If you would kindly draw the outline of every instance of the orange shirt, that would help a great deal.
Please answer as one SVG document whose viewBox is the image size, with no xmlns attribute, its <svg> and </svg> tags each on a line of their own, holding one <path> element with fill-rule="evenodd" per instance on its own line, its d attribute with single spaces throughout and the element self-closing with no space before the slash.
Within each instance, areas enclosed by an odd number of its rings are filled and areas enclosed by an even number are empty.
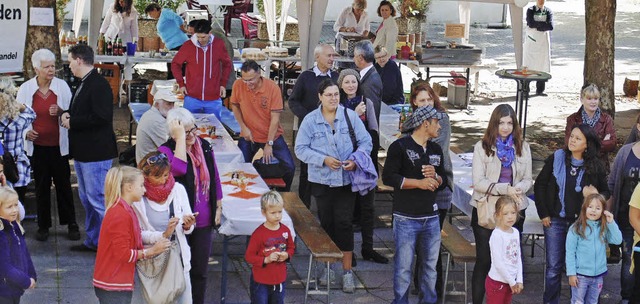
<svg viewBox="0 0 640 304">
<path fill-rule="evenodd" d="M 253 91 L 249 90 L 248 86 L 240 79 L 236 80 L 232 89 L 231 104 L 239 104 L 242 113 L 244 124 L 248 127 L 252 134 L 254 141 L 260 143 L 267 143 L 268 139 L 269 126 L 271 121 L 271 112 L 283 112 L 283 102 L 280 89 L 276 83 L 269 79 L 262 77 L 262 84 L 257 90 Z M 271 140 L 275 140 L 284 133 L 282 127 L 278 122 L 278 128 L 274 138 Z"/>
</svg>

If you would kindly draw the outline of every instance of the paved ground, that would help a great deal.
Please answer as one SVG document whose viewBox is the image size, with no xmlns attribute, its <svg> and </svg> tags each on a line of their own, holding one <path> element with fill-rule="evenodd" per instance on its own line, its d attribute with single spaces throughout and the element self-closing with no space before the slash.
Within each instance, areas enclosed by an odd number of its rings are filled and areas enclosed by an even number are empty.
<svg viewBox="0 0 640 304">
<path fill-rule="evenodd" d="M 552 35 L 552 79 L 547 87 L 550 96 L 532 98 L 530 102 L 528 135 L 533 144 L 535 167 L 540 168 L 540 161 L 550 153 L 549 142 L 561 143 L 565 117 L 579 107 L 577 94 L 582 82 L 582 68 L 584 37 L 584 18 L 580 8 L 584 2 L 576 1 L 557 2 L 547 2 L 555 11 L 556 28 Z M 42 243 L 34 240 L 37 223 L 28 220 L 25 225 L 28 234 L 27 241 L 39 275 L 38 288 L 27 292 L 23 298 L 23 303 L 97 303 L 91 283 L 95 254 L 70 252 L 69 248 L 75 242 L 67 241 L 65 227 L 55 226 L 48 242 Z M 452 144 L 465 151 L 470 151 L 473 144 L 481 137 L 491 111 L 496 104 L 506 102 L 513 104 L 515 83 L 497 78 L 492 71 L 481 71 L 479 88 L 467 110 L 450 110 L 453 132 Z M 347 295 L 338 290 L 332 293 L 332 303 L 389 303 L 393 297 L 393 266 L 360 261 L 355 270 L 357 289 L 355 294 Z M 620 1 L 616 23 L 616 93 L 621 93 L 623 77 L 639 78 L 636 49 L 638 28 L 636 21 L 640 16 L 636 7 L 628 5 L 632 1 Z M 515 67 L 510 29 L 489 29 L 479 26 L 471 29 L 471 42 L 484 49 L 484 58 L 493 60 L 502 68 Z M 227 303 L 248 303 L 248 283 L 250 269 L 243 259 L 245 238 L 232 239 L 230 248 L 231 262 L 228 269 L 228 281 Z M 525 289 L 523 294 L 514 298 L 514 303 L 537 303 L 541 301 L 544 261 L 541 240 L 533 248 L 535 256 L 531 257 L 531 247 L 525 247 Z M 390 222 L 391 201 L 389 195 L 378 195 L 376 202 L 376 216 L 375 247 L 392 259 L 394 246 Z M 306 274 L 309 253 L 301 242 L 297 242 L 298 249 L 289 268 L 287 287 L 287 303 L 302 303 L 304 294 L 302 279 Z M 619 138 L 625 139 L 634 117 L 640 112 L 635 100 L 619 97 L 616 102 L 616 124 Z M 221 237 L 216 235 L 209 275 L 208 303 L 219 303 L 221 268 L 219 263 L 222 250 Z M 620 265 L 610 265 L 601 298 L 601 303 L 618 303 Z M 127 110 L 115 108 L 116 130 L 119 136 L 120 148 L 126 147 L 125 133 L 128 120 Z M 448 289 L 464 290 L 462 265 L 454 264 Z M 473 239 L 467 217 L 457 217 L 452 222 L 471 243 Z M 443 26 L 429 24 L 426 30 L 431 41 L 443 40 Z M 331 23 L 323 26 L 323 41 L 332 41 Z M 84 212 L 78 201 L 75 180 L 73 175 L 79 222 L 83 222 Z M 284 128 L 291 131 L 291 114 L 287 111 L 283 117 Z M 462 296 L 447 297 L 446 303 L 465 303 Z M 562 297 L 564 304 L 569 302 L 569 292 L 564 281 Z M 325 297 L 312 296 L 310 303 L 325 303 Z M 234 21 L 233 36 L 240 36 L 239 24 Z M 405 83 L 409 83 L 414 74 L 405 69 Z M 360 239 L 356 234 L 356 253 L 359 253 Z M 287 132 L 287 142 L 292 143 L 291 133 Z M 134 303 L 140 303 L 140 297 L 136 296 Z M 33 205 L 33 196 L 26 200 Z M 410 299 L 415 304 L 416 297 Z"/>
</svg>

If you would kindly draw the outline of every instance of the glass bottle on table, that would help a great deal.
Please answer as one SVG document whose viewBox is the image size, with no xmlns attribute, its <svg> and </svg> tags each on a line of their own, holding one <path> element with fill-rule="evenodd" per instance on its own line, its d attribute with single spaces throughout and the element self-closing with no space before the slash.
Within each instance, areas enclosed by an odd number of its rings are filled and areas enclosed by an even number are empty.
<svg viewBox="0 0 640 304">
<path fill-rule="evenodd" d="M 109 40 L 106 45 L 107 45 L 106 48 L 106 55 L 111 56 L 113 55 L 113 45 L 111 40 Z"/>
</svg>

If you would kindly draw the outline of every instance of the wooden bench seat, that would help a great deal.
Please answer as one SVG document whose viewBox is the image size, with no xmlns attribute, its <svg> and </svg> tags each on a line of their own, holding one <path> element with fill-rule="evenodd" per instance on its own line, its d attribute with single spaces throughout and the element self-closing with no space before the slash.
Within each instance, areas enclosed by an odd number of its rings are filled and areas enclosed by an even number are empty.
<svg viewBox="0 0 640 304">
<path fill-rule="evenodd" d="M 285 182 L 282 178 L 263 178 L 264 181 L 270 189 L 277 189 L 275 190 L 283 189 L 286 187 L 286 183 Z"/>
<path fill-rule="evenodd" d="M 315 278 L 315 291 L 309 291 L 309 284 L 311 280 L 311 272 L 313 268 L 313 260 L 325 263 L 327 273 L 329 273 L 330 264 L 342 260 L 343 256 L 342 252 L 323 229 L 318 221 L 308 208 L 302 202 L 296 193 L 290 192 L 281 192 L 284 202 L 284 208 L 291 218 L 297 235 L 301 239 L 311 252 L 309 260 L 309 265 L 305 287 L 305 304 L 309 294 L 326 294 L 327 298 L 327 303 L 330 303 L 330 282 L 328 282 L 326 291 L 320 291 L 318 288 L 318 279 L 316 274 Z"/>
<path fill-rule="evenodd" d="M 467 303 L 467 294 L 468 290 L 467 277 L 467 263 L 475 263 L 476 259 L 476 248 L 467 240 L 461 235 L 456 227 L 452 226 L 449 222 L 445 221 L 443 225 L 443 232 L 441 244 L 447 255 L 446 267 L 443 288 L 442 303 L 444 304 L 447 293 L 446 289 L 448 278 L 450 263 L 452 258 L 454 262 L 464 263 L 464 303 Z M 459 292 L 453 292 L 449 293 L 459 295 Z"/>
</svg>

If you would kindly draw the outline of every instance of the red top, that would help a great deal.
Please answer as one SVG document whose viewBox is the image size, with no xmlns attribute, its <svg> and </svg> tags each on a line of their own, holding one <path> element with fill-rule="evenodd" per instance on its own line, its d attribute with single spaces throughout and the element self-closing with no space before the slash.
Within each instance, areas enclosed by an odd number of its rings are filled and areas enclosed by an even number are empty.
<svg viewBox="0 0 640 304">
<path fill-rule="evenodd" d="M 276 230 L 271 230 L 265 227 L 264 224 L 259 226 L 252 234 L 245 254 L 245 258 L 247 262 L 253 265 L 252 271 L 254 281 L 261 284 L 274 285 L 282 283 L 286 281 L 286 277 L 287 271 L 285 262 L 273 262 L 268 264 L 264 264 L 264 258 L 275 251 L 282 252 L 286 251 L 289 256 L 289 260 L 293 256 L 295 245 L 292 234 L 286 225 L 280 223 L 280 227 Z"/>
<path fill-rule="evenodd" d="M 34 131 L 38 133 L 38 138 L 34 142 L 35 145 L 44 146 L 59 146 L 59 134 L 58 117 L 49 115 L 49 109 L 51 105 L 57 105 L 57 97 L 51 89 L 45 95 L 39 90 L 37 90 L 33 97 L 33 109 L 36 114 L 36 118 L 33 122 L 32 126 Z"/>
<path fill-rule="evenodd" d="M 110 291 L 132 291 L 134 288 L 134 277 L 136 262 L 138 259 L 138 250 L 142 250 L 143 246 L 141 236 L 141 231 L 137 217 L 131 206 L 127 204 L 124 200 L 121 199 L 106 211 L 101 227 L 94 272 L 93 285 L 98 288 Z"/>
</svg>

